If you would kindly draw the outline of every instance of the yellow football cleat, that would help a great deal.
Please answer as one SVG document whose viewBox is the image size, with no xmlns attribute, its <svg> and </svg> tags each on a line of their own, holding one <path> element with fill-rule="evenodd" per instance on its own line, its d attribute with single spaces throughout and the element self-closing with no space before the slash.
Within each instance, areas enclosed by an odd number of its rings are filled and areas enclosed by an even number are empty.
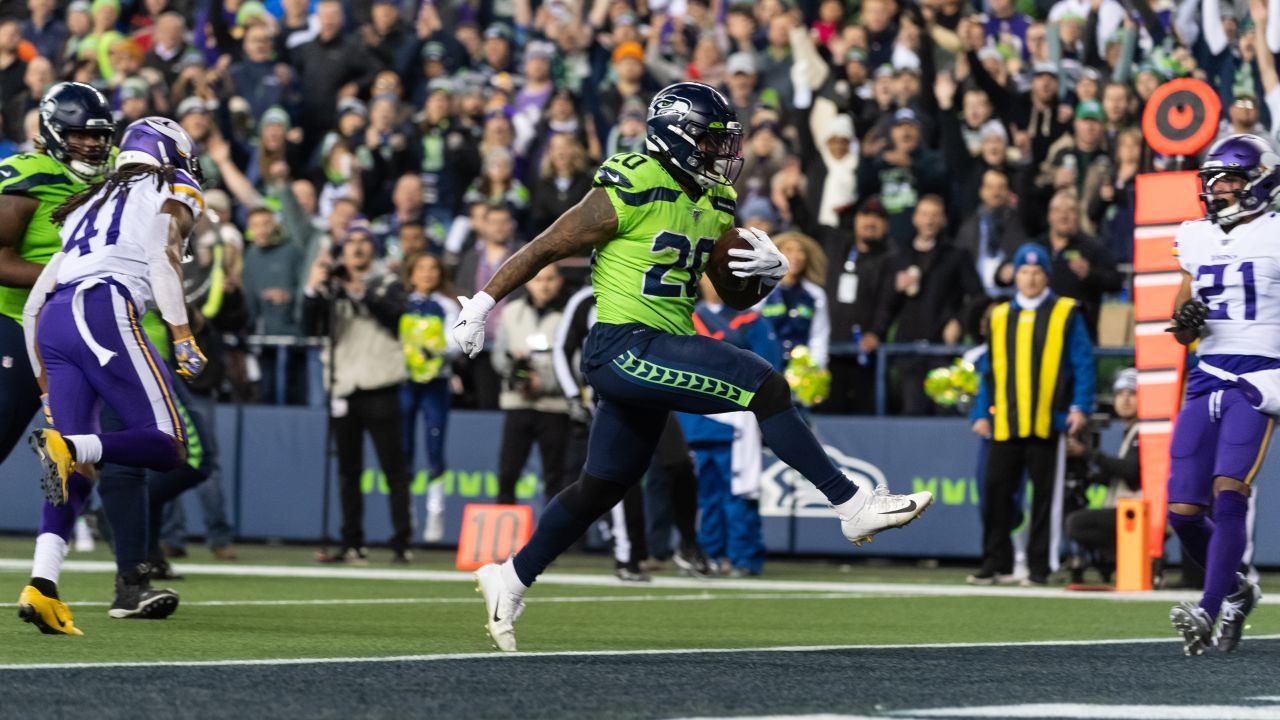
<svg viewBox="0 0 1280 720">
<path fill-rule="evenodd" d="M 83 632 L 74 625 L 71 611 L 65 603 L 57 599 L 47 597 L 34 587 L 29 585 L 23 588 L 18 603 L 18 615 L 23 621 L 33 624 L 44 634 L 82 636 Z"/>
<path fill-rule="evenodd" d="M 42 467 L 41 485 L 46 497 L 51 504 L 59 506 L 65 503 L 68 497 L 67 488 L 68 479 L 74 469 L 75 459 L 71 448 L 58 431 L 46 428 L 33 431 L 29 437 L 29 444 L 38 457 Z"/>
</svg>

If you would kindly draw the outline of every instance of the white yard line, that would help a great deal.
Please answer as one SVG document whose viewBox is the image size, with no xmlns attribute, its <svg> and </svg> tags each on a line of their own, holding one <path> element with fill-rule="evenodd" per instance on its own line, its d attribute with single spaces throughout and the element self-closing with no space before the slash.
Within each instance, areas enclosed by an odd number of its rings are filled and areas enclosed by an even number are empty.
<svg viewBox="0 0 1280 720">
<path fill-rule="evenodd" d="M 666 589 L 735 590 L 771 592 L 846 593 L 852 596 L 864 595 L 911 597 L 984 597 L 1157 602 L 1171 602 L 1199 599 L 1199 593 L 1190 591 L 1130 592 L 1070 592 L 1060 588 L 976 587 L 966 585 L 866 582 L 798 581 L 717 578 L 713 580 L 685 578 L 655 577 L 649 587 Z M 357 567 L 308 567 L 302 566 L 177 564 L 174 569 L 181 574 L 286 578 L 312 578 L 452 582 L 474 582 L 471 572 Z M 539 578 L 538 586 L 619 587 L 636 588 L 607 575 L 563 573 L 553 571 Z M 115 563 L 99 561 L 68 561 L 63 569 L 70 572 L 115 572 Z M 28 571 L 31 560 L 0 559 L 0 570 Z M 1262 604 L 1280 604 L 1280 597 L 1265 596 Z"/>
<path fill-rule="evenodd" d="M 1081 720 L 1113 720 L 1119 718 L 1127 720 L 1219 720 L 1226 717 L 1235 720 L 1280 720 L 1280 706 L 1202 705 L 1188 705 L 1061 703 L 1034 703 L 991 706 L 950 707 L 894 711 L 892 715 L 907 718 L 1023 718 Z"/>
<path fill-rule="evenodd" d="M 479 659 L 507 660 L 524 658 L 573 657 L 683 656 L 754 653 L 805 653 L 814 652 L 1037 647 L 1054 647 L 1147 644 L 1173 644 L 1182 640 L 1168 637 L 1155 638 L 1051 641 L 858 645 L 792 646 L 741 648 L 662 649 L 501 653 L 495 652 L 430 654 L 383 657 L 343 657 L 287 658 L 244 660 L 105 662 L 63 663 L 0 664 L 0 671 L 178 667 L 234 667 L 380 663 L 457 661 Z M 1279 640 L 1280 634 L 1250 636 L 1249 641 Z"/>
<path fill-rule="evenodd" d="M 700 593 L 696 594 L 664 594 L 585 596 L 559 596 L 537 597 L 536 604 L 573 603 L 712 601 L 806 600 L 846 600 L 852 598 L 881 598 L 893 596 L 875 595 L 859 595 L 847 593 L 819 593 L 813 594 L 781 593 L 742 593 L 726 594 Z M 474 595 L 470 597 L 452 598 L 430 597 L 403 598 L 282 599 L 278 600 L 225 600 L 181 601 L 182 607 L 236 607 L 386 605 L 419 604 L 475 604 L 481 601 Z M 112 603 L 104 601 L 85 601 L 65 600 L 72 608 L 89 607 L 109 607 Z"/>
</svg>

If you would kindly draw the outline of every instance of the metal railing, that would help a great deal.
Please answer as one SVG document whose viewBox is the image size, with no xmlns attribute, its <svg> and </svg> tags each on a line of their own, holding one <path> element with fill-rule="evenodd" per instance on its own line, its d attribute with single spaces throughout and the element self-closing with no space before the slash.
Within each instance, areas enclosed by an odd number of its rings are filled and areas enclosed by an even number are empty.
<svg viewBox="0 0 1280 720">
<path fill-rule="evenodd" d="M 880 416 L 887 415 L 888 395 L 888 372 L 891 358 L 897 356 L 920 356 L 959 357 L 974 346 L 930 344 L 923 343 L 889 343 L 880 345 L 875 352 L 875 415 Z M 1131 347 L 1094 347 L 1094 357 L 1134 357 L 1134 349 Z M 859 356 L 864 355 L 858 345 L 851 343 L 832 343 L 829 353 L 834 356 Z"/>
<path fill-rule="evenodd" d="M 875 414 L 880 417 L 887 414 L 889 386 L 888 377 L 891 358 L 901 356 L 959 357 L 973 347 L 964 345 L 946 345 L 922 343 L 887 343 L 879 346 L 875 352 Z M 327 344 L 326 338 L 259 335 L 247 338 L 246 343 L 250 348 L 275 347 L 281 348 L 298 347 L 307 349 L 307 405 L 320 408 L 324 403 L 323 373 L 320 352 Z M 277 352 L 275 356 L 276 387 L 272 404 L 285 405 L 285 392 L 288 385 L 287 353 Z M 1094 347 L 1094 357 L 1134 357 L 1134 347 Z M 856 343 L 833 343 L 830 348 L 830 355 L 848 357 L 864 355 Z"/>
</svg>

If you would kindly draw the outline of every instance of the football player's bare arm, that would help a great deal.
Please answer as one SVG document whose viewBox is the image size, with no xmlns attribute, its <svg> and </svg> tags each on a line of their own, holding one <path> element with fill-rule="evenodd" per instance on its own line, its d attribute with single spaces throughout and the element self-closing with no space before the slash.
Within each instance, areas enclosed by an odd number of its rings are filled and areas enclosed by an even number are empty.
<svg viewBox="0 0 1280 720">
<path fill-rule="evenodd" d="M 0 195 L 0 285 L 21 288 L 29 288 L 33 286 L 43 269 L 42 265 L 28 261 L 20 257 L 18 252 L 28 225 L 38 207 L 38 201 L 32 198 L 18 195 Z"/>
<path fill-rule="evenodd" d="M 580 202 L 565 213 L 545 231 L 518 251 L 504 263 L 483 290 L 497 302 L 533 278 L 543 267 L 559 260 L 582 253 L 612 238 L 617 233 L 618 221 L 617 214 L 605 190 L 594 187 Z"/>
</svg>

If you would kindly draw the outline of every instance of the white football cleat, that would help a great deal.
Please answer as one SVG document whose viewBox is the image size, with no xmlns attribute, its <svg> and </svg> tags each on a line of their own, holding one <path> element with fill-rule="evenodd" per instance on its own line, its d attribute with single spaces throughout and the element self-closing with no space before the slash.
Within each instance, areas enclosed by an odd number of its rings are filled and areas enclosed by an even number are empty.
<svg viewBox="0 0 1280 720">
<path fill-rule="evenodd" d="M 925 511 L 934 499 L 930 492 L 925 491 L 904 495 L 891 495 L 886 486 L 878 486 L 873 493 L 861 489 L 849 500 L 833 508 L 840 519 L 843 533 L 854 545 L 859 546 L 864 542 L 869 542 L 874 535 L 884 530 L 905 526 Z"/>
<path fill-rule="evenodd" d="M 497 564 L 489 564 L 482 567 L 474 573 L 477 583 L 477 591 L 483 595 L 486 604 L 487 618 L 485 627 L 496 649 L 506 652 L 513 652 L 517 650 L 514 628 L 514 624 L 525 608 L 522 595 L 508 591 L 503 575 L 501 566 Z"/>
</svg>

